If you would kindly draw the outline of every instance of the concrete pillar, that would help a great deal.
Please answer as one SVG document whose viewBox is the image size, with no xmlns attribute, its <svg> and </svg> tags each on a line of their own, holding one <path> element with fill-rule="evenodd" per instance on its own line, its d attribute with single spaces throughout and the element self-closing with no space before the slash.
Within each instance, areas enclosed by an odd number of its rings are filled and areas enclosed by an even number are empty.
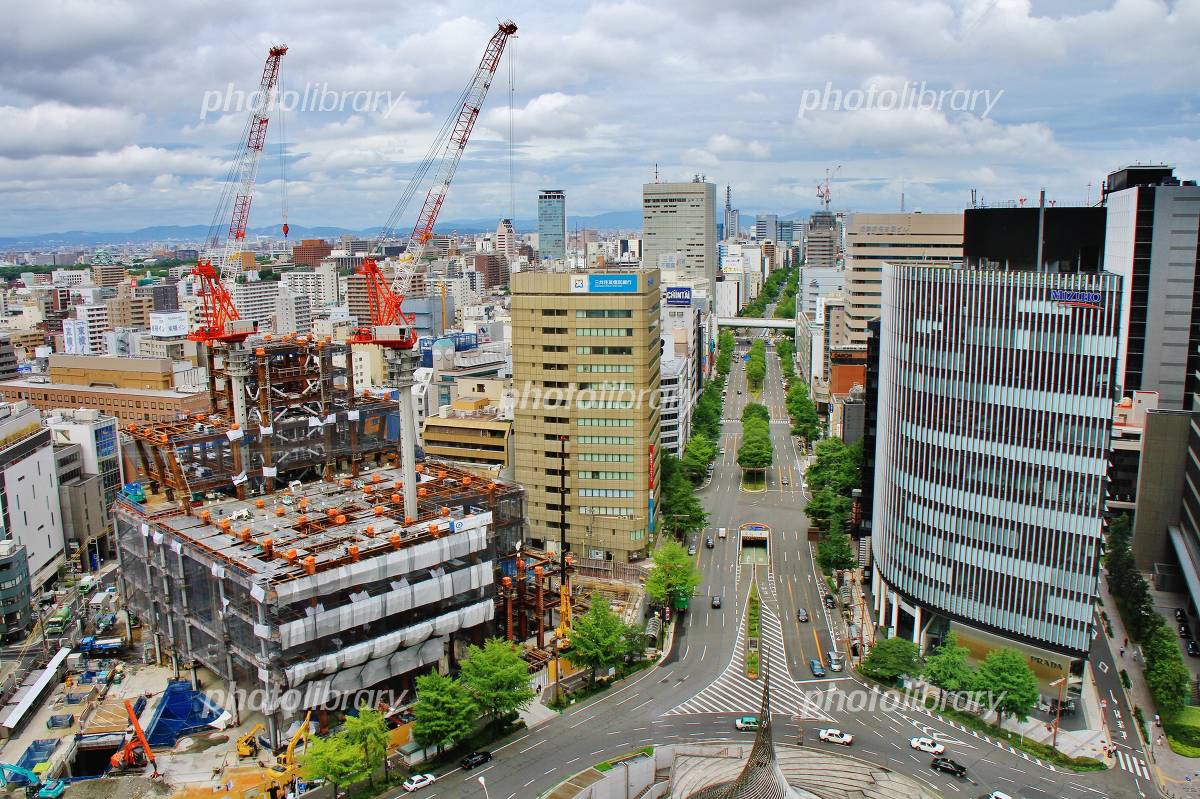
<svg viewBox="0 0 1200 799">
<path fill-rule="evenodd" d="M 390 384 L 398 390 L 400 422 L 400 450 L 403 480 L 404 485 L 402 490 L 405 510 L 405 515 L 415 519 L 419 518 L 417 499 L 417 484 L 415 462 L 416 433 L 411 389 L 415 383 L 413 379 L 420 355 L 410 350 L 389 350 L 385 351 L 388 360 Z"/>
<path fill-rule="evenodd" d="M 912 638 L 912 642 L 918 646 L 919 650 L 922 648 L 922 635 L 921 631 L 922 621 L 922 609 L 919 605 L 915 607 L 914 618 L 914 628 Z"/>
<path fill-rule="evenodd" d="M 900 608 L 899 597 L 893 593 L 891 597 L 892 603 L 891 608 L 890 635 L 894 635 L 898 627 L 899 615 Z"/>
</svg>

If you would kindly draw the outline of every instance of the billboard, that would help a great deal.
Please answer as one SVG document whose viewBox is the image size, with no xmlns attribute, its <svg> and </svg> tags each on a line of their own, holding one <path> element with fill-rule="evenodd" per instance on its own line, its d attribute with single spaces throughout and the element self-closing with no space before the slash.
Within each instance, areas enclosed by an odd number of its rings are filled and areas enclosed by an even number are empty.
<svg viewBox="0 0 1200 799">
<path fill-rule="evenodd" d="M 174 338 L 188 335 L 188 315 L 186 311 L 167 311 L 165 312 L 150 312 L 150 332 L 152 336 L 159 338 Z"/>
<path fill-rule="evenodd" d="M 667 306 L 691 307 L 692 303 L 692 291 L 691 287 L 681 286 L 669 286 L 664 288 L 665 301 Z"/>
<path fill-rule="evenodd" d="M 570 289 L 572 293 L 638 293 L 638 274 L 605 274 L 575 274 L 571 276 L 571 284 Z"/>
</svg>

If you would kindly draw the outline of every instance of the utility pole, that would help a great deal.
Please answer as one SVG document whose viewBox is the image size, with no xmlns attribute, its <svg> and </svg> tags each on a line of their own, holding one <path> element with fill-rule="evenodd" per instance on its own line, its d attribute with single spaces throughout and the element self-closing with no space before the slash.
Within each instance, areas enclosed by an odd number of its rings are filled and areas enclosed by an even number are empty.
<svg viewBox="0 0 1200 799">
<path fill-rule="evenodd" d="M 568 591 L 566 567 L 566 511 L 565 507 L 566 489 L 566 448 L 568 437 L 560 434 L 559 503 L 559 524 L 560 530 L 559 553 L 560 579 L 560 607 L 565 607 L 563 593 Z M 556 686 L 555 695 L 556 701 L 561 705 L 563 701 L 561 674 L 561 651 L 563 643 L 561 635 L 556 635 L 555 644 L 555 676 Z M 560 620 L 560 630 L 565 628 L 566 618 Z"/>
</svg>

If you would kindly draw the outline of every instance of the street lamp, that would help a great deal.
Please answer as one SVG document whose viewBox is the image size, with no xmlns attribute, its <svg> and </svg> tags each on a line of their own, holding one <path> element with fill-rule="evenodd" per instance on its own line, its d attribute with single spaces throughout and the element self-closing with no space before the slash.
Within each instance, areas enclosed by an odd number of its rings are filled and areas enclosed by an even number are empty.
<svg viewBox="0 0 1200 799">
<path fill-rule="evenodd" d="M 485 779 L 482 775 L 477 777 L 479 783 L 482 787 L 484 792 L 485 799 L 490 799 L 490 795 L 487 789 Z"/>
</svg>

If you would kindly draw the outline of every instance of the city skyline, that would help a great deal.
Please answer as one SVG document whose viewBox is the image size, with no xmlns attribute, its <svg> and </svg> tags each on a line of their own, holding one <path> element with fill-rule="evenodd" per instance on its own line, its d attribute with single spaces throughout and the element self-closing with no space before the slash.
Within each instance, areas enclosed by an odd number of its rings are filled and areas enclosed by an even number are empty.
<svg viewBox="0 0 1200 799">
<path fill-rule="evenodd" d="M 760 211 L 787 215 L 816 208 L 815 186 L 828 168 L 843 165 L 833 182 L 833 207 L 866 211 L 908 209 L 951 212 L 968 205 L 972 187 L 989 203 L 1034 196 L 1043 185 L 1060 205 L 1096 200 L 1103 175 L 1130 162 L 1168 162 L 1184 175 L 1200 172 L 1191 125 L 1190 76 L 1174 56 L 1200 29 L 1200 17 L 1188 7 L 1127 3 L 1092 12 L 1073 4 L 980 3 L 858 8 L 849 5 L 797 10 L 769 3 L 744 8 L 581 4 L 546 12 L 529 5 L 480 8 L 452 4 L 403 12 L 370 2 L 339 8 L 336 20 L 320 7 L 278 13 L 258 5 L 232 22 L 186 7 L 144 16 L 135 3 L 108 10 L 21 9 L 13 15 L 14 44 L 0 58 L 6 77 L 0 81 L 0 162 L 7 176 L 0 235 L 125 230 L 156 224 L 196 224 L 208 219 L 246 115 L 238 98 L 251 90 L 268 45 L 286 41 L 281 86 L 295 108 L 271 126 L 250 225 L 280 224 L 279 145 L 286 138 L 289 219 L 360 229 L 382 223 L 461 82 L 468 75 L 495 17 L 511 16 L 521 28 L 486 104 L 445 219 L 510 216 L 508 117 L 509 59 L 514 59 L 514 177 L 517 218 L 535 218 L 537 189 L 558 185 L 572 197 L 572 213 L 587 215 L 637 208 L 640 186 L 655 176 L 679 182 L 700 171 L 717 185 L 732 184 L 744 215 Z M 1135 98 L 1119 88 L 1132 69 L 1155 76 Z M 933 47 L 912 48 L 914 35 Z"/>
</svg>

